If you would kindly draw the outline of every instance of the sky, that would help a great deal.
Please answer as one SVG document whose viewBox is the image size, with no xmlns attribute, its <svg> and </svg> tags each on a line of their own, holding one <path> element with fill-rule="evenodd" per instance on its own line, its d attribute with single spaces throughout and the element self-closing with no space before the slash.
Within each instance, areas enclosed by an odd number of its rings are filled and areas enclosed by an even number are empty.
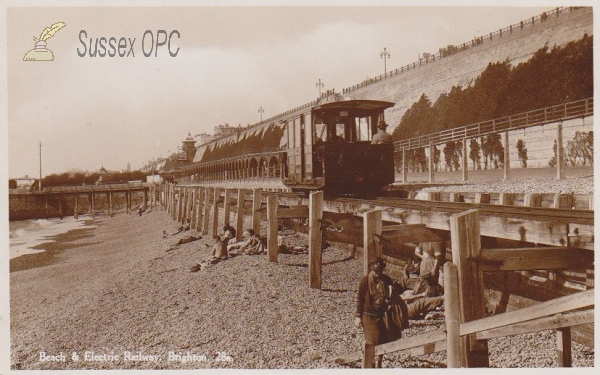
<svg viewBox="0 0 600 375">
<path fill-rule="evenodd" d="M 166 156 L 175 151 L 188 134 L 211 133 L 218 124 L 254 124 L 260 120 L 259 107 L 264 109 L 264 119 L 318 98 L 316 83 L 320 78 L 325 88 L 338 91 L 384 72 L 384 60 L 379 56 L 384 48 L 391 54 L 386 63 L 388 71 L 415 61 L 424 52 L 434 53 L 450 44 L 457 45 L 542 13 L 553 6 L 479 7 L 404 6 L 401 2 L 388 2 L 386 6 L 240 6 L 214 1 L 218 6 L 170 7 L 10 7 L 6 9 L 7 47 L 8 177 L 13 178 L 26 175 L 38 177 L 41 146 L 43 176 L 73 169 L 96 171 L 102 166 L 110 170 L 124 170 L 128 163 L 136 170 L 152 159 Z M 79 56 L 91 43 L 102 37 L 133 38 L 134 57 Z M 67 24 L 46 42 L 54 56 L 54 62 L 24 62 L 23 57 L 34 45 L 44 28 L 58 22 Z M 150 50 L 150 35 L 157 39 L 157 30 L 179 31 L 171 37 L 171 52 L 180 49 L 174 58 L 165 44 L 146 58 L 141 44 L 146 29 L 151 31 L 144 40 L 146 53 Z"/>
</svg>

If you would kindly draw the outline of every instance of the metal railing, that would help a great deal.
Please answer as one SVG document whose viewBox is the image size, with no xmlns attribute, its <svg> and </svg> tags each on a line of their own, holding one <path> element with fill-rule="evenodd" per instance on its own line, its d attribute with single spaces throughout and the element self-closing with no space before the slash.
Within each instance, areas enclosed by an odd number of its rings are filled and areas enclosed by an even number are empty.
<svg viewBox="0 0 600 375">
<path fill-rule="evenodd" d="M 394 142 L 395 151 L 415 149 L 423 147 L 427 147 L 431 144 L 436 145 L 443 144 L 450 141 L 460 141 L 471 138 L 483 136 L 489 134 L 520 129 L 562 121 L 585 116 L 593 115 L 593 98 L 588 98 L 582 100 L 561 104 L 518 114 L 445 130 L 438 132 Z"/>
</svg>

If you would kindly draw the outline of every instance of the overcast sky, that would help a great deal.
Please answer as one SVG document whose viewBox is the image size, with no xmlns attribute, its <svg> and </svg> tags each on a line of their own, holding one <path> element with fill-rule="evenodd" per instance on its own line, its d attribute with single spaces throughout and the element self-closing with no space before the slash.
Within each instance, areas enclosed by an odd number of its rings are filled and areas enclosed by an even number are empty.
<svg viewBox="0 0 600 375">
<path fill-rule="evenodd" d="M 175 151 L 187 134 L 211 133 L 217 124 L 244 125 L 260 120 L 258 109 L 262 106 L 266 118 L 313 100 L 318 96 L 317 80 L 322 79 L 326 89 L 342 89 L 384 72 L 384 61 L 379 57 L 385 46 L 392 56 L 387 62 L 388 71 L 412 62 L 423 52 L 437 53 L 439 47 L 462 43 L 541 13 L 552 7 L 405 7 L 401 6 L 357 7 L 255 7 L 100 8 L 7 8 L 7 25 L 9 177 L 39 176 L 38 142 L 42 142 L 43 176 L 76 168 L 93 171 L 103 166 L 111 170 L 123 170 L 129 162 L 133 168 L 139 168 L 149 160 Z M 136 57 L 79 57 L 78 52 L 84 48 L 79 38 L 81 29 L 87 32 L 86 44 L 99 37 L 136 38 L 133 48 Z M 35 44 L 33 37 L 39 37 L 44 27 L 62 21 L 67 25 L 47 41 L 47 46 L 54 54 L 53 62 L 23 62 L 23 57 Z M 171 50 L 180 49 L 176 57 L 170 57 L 166 46 L 159 48 L 157 57 L 143 57 L 142 46 L 143 31 L 152 30 L 155 39 L 159 30 L 178 30 L 181 38 L 172 38 Z M 147 36 L 146 51 L 151 45 Z"/>
</svg>

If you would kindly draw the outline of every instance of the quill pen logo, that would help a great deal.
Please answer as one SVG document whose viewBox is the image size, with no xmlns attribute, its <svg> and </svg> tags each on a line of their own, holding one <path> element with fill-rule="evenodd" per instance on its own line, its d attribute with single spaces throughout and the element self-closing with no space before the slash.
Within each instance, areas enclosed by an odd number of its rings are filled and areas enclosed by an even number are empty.
<svg viewBox="0 0 600 375">
<path fill-rule="evenodd" d="M 35 44 L 35 48 L 27 52 L 22 61 L 53 61 L 54 57 L 52 51 L 46 48 L 46 41 L 53 36 L 57 31 L 66 26 L 65 22 L 58 22 L 44 29 L 39 38 L 34 37 Z"/>
</svg>

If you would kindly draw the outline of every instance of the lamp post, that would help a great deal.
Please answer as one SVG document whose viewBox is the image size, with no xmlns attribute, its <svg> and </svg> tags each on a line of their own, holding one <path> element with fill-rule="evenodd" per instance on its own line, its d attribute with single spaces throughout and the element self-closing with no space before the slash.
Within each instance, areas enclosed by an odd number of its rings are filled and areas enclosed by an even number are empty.
<svg viewBox="0 0 600 375">
<path fill-rule="evenodd" d="M 263 118 L 262 117 L 262 116 L 264 112 L 264 109 L 261 107 L 263 106 L 261 106 L 258 111 L 260 115 L 260 119 L 261 123 Z"/>
<path fill-rule="evenodd" d="M 321 97 L 321 88 L 324 87 L 324 83 L 322 82 L 320 78 L 319 79 L 317 83 L 316 82 L 316 87 L 318 87 L 319 91 L 319 97 Z"/>
<path fill-rule="evenodd" d="M 41 192 L 42 188 L 42 165 L 41 150 L 42 144 L 43 143 L 39 142 L 39 189 Z"/>
<path fill-rule="evenodd" d="M 389 57 L 390 59 L 390 53 L 386 51 L 386 49 L 384 46 L 384 50 L 385 51 L 381 52 L 380 57 L 384 59 L 384 68 L 385 76 L 387 76 L 387 70 L 386 61 Z"/>
</svg>

